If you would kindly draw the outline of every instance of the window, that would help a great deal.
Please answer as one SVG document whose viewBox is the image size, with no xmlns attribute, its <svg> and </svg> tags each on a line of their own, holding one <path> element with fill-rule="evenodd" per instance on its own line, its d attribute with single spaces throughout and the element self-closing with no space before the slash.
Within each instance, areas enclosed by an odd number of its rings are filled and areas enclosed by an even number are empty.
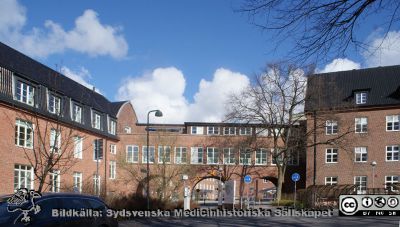
<svg viewBox="0 0 400 227">
<path fill-rule="evenodd" d="M 74 191 L 80 192 L 81 194 L 82 190 L 82 173 L 78 172 L 74 172 L 73 175 L 73 179 Z"/>
<path fill-rule="evenodd" d="M 110 161 L 109 164 L 109 174 L 110 174 L 109 178 L 111 179 L 115 179 L 116 177 L 116 161 Z"/>
<path fill-rule="evenodd" d="M 149 163 L 154 163 L 155 159 L 155 148 L 154 146 L 150 146 L 149 153 L 148 152 L 149 159 Z M 147 163 L 147 146 L 143 146 L 142 149 L 142 163 Z"/>
<path fill-rule="evenodd" d="M 60 171 L 58 170 L 53 170 L 50 174 L 50 184 L 51 192 L 59 192 L 60 190 Z"/>
<path fill-rule="evenodd" d="M 14 191 L 15 191 L 21 188 L 34 189 L 33 173 L 33 169 L 31 166 L 21 165 L 15 165 L 14 168 Z"/>
<path fill-rule="evenodd" d="M 219 162 L 219 152 L 218 148 L 212 147 L 208 147 L 207 150 L 207 164 L 218 164 Z"/>
<path fill-rule="evenodd" d="M 101 115 L 97 113 L 93 112 L 92 119 L 92 127 L 96 129 L 99 129 L 100 131 L 101 127 Z"/>
<path fill-rule="evenodd" d="M 236 135 L 236 131 L 235 127 L 224 127 L 224 135 Z"/>
<path fill-rule="evenodd" d="M 235 156 L 234 149 L 232 148 L 224 148 L 223 150 L 224 160 L 224 164 L 235 164 Z"/>
<path fill-rule="evenodd" d="M 337 134 L 338 130 L 338 125 L 337 121 L 329 120 L 327 121 L 326 122 L 326 135 L 332 135 Z"/>
<path fill-rule="evenodd" d="M 389 115 L 391 116 L 386 116 L 386 130 L 389 131 L 399 131 L 400 128 L 399 123 L 399 115 Z"/>
<path fill-rule="evenodd" d="M 203 135 L 203 127 L 197 126 L 193 126 L 189 127 L 191 128 L 191 134 Z"/>
<path fill-rule="evenodd" d="M 263 148 L 259 148 L 261 149 L 257 149 L 256 151 L 255 164 L 258 165 L 266 165 L 267 163 L 267 150 Z"/>
<path fill-rule="evenodd" d="M 20 102 L 27 104 L 31 106 L 34 106 L 34 98 L 35 88 L 32 86 L 27 84 L 20 81 L 17 81 L 16 84 L 15 95 L 15 99 Z"/>
<path fill-rule="evenodd" d="M 207 131 L 208 133 L 208 135 L 218 135 L 219 133 L 219 127 L 215 126 L 209 126 Z"/>
<path fill-rule="evenodd" d="M 367 147 L 355 147 L 355 162 L 366 162 L 367 160 Z"/>
<path fill-rule="evenodd" d="M 131 163 L 137 163 L 139 160 L 139 147 L 135 145 L 127 145 L 126 148 L 126 162 Z"/>
<path fill-rule="evenodd" d="M 338 159 L 338 149 L 336 148 L 327 148 L 326 151 L 326 163 L 337 163 Z"/>
<path fill-rule="evenodd" d="M 399 182 L 399 176 L 385 176 L 385 189 L 389 190 L 393 192 L 398 192 L 398 190 L 395 190 L 393 186 L 391 185 L 394 184 L 395 184 Z"/>
<path fill-rule="evenodd" d="M 169 146 L 158 146 L 158 163 L 171 163 L 171 147 Z"/>
<path fill-rule="evenodd" d="M 283 153 L 279 154 L 280 152 L 280 150 L 278 149 L 274 150 L 276 149 L 271 149 L 271 165 L 276 165 L 277 160 L 280 164 L 282 160 L 282 157 Z"/>
<path fill-rule="evenodd" d="M 298 165 L 299 163 L 299 154 L 298 150 L 291 150 L 288 155 L 288 157 L 287 164 L 290 165 L 295 166 L 293 165 Z"/>
<path fill-rule="evenodd" d="M 25 121 L 20 120 L 16 120 L 15 131 L 15 143 L 18 147 L 19 146 L 27 148 L 32 148 L 33 146 L 33 130 L 32 123 Z"/>
<path fill-rule="evenodd" d="M 366 133 L 367 131 L 367 129 L 368 121 L 366 117 L 362 117 L 360 118 L 355 118 L 355 127 L 356 133 Z"/>
<path fill-rule="evenodd" d="M 386 161 L 398 161 L 399 159 L 399 145 L 393 145 L 389 146 L 386 146 Z"/>
<path fill-rule="evenodd" d="M 75 138 L 74 136 L 74 158 L 77 158 L 82 159 L 83 142 L 83 138 L 81 137 L 76 136 Z"/>
<path fill-rule="evenodd" d="M 357 92 L 356 95 L 356 104 L 365 104 L 367 101 L 367 92 Z"/>
<path fill-rule="evenodd" d="M 59 115 L 61 112 L 61 98 L 49 92 L 48 95 L 48 111 L 51 113 Z"/>
<path fill-rule="evenodd" d="M 191 164 L 203 164 L 203 148 L 201 147 L 191 147 Z"/>
<path fill-rule="evenodd" d="M 240 135 L 251 135 L 252 129 L 253 128 L 247 127 L 241 127 L 239 131 L 240 133 Z"/>
<path fill-rule="evenodd" d="M 60 131 L 59 131 L 55 129 L 51 129 L 50 132 L 50 148 L 51 152 L 60 153 L 61 145 L 61 135 Z"/>
<path fill-rule="evenodd" d="M 116 154 L 116 145 L 114 144 L 110 144 L 110 153 L 112 154 Z"/>
<path fill-rule="evenodd" d="M 103 158 L 103 140 L 101 139 L 95 139 L 94 142 L 94 156 L 93 156 L 95 161 L 100 160 Z"/>
<path fill-rule="evenodd" d="M 196 126 L 192 126 L 191 129 L 191 134 L 197 134 L 197 127 Z"/>
<path fill-rule="evenodd" d="M 116 126 L 117 128 L 116 124 L 117 125 L 115 120 L 111 120 L 110 118 L 109 123 L 109 128 L 108 130 L 109 134 L 116 135 Z"/>
<path fill-rule="evenodd" d="M 337 181 L 337 177 L 325 177 L 325 185 L 337 185 L 338 179 Z"/>
<path fill-rule="evenodd" d="M 187 162 L 187 154 L 186 147 L 176 147 L 175 150 L 175 163 L 178 164 L 182 164 Z"/>
<path fill-rule="evenodd" d="M 244 150 L 240 150 L 240 157 L 239 162 L 240 160 L 239 164 L 246 165 L 250 165 L 251 163 L 251 151 L 250 149 L 246 149 Z"/>
<path fill-rule="evenodd" d="M 367 176 L 355 176 L 354 179 L 354 183 L 357 187 L 356 188 L 357 194 L 364 194 L 366 193 L 367 185 Z"/>
<path fill-rule="evenodd" d="M 71 116 L 73 121 L 78 123 L 82 123 L 82 107 L 76 103 L 74 102 L 72 102 L 72 106 L 71 111 L 72 115 Z"/>
<path fill-rule="evenodd" d="M 101 190 L 101 176 L 99 175 L 94 174 L 93 177 L 93 181 L 94 191 L 96 195 L 99 195 Z"/>
<path fill-rule="evenodd" d="M 128 134 L 132 133 L 131 132 L 131 127 L 127 126 L 124 127 L 124 132 Z"/>
</svg>

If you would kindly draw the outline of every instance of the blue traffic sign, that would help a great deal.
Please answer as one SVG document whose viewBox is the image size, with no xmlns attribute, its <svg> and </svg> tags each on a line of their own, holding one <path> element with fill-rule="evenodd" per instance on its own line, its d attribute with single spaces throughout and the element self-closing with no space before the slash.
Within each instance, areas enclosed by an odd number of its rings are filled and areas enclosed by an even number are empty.
<svg viewBox="0 0 400 227">
<path fill-rule="evenodd" d="M 293 173 L 291 176 L 292 181 L 296 182 L 300 180 L 300 175 L 297 173 Z"/>
<path fill-rule="evenodd" d="M 246 175 L 244 178 L 244 182 L 247 183 L 251 183 L 251 176 L 250 175 Z"/>
</svg>

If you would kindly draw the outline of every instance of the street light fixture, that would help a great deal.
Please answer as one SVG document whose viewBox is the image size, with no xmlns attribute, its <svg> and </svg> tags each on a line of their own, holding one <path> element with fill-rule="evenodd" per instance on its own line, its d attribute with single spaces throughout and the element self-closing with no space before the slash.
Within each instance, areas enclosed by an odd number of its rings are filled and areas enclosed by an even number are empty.
<svg viewBox="0 0 400 227">
<path fill-rule="evenodd" d="M 150 181 L 149 176 L 150 178 L 149 171 L 150 171 L 149 168 L 149 119 L 150 113 L 155 112 L 155 116 L 158 117 L 162 117 L 163 115 L 161 111 L 159 110 L 152 110 L 148 112 L 147 117 L 147 147 L 146 151 L 147 161 L 147 170 L 146 174 L 147 178 L 147 186 L 146 190 L 147 204 L 147 208 L 149 211 L 150 207 L 150 200 L 149 195 L 150 197 L 150 191 L 149 189 L 150 185 Z"/>
<path fill-rule="evenodd" d="M 374 184 L 375 174 L 375 167 L 377 164 L 377 162 L 376 161 L 372 161 L 371 163 L 373 175 L 372 173 L 372 188 L 374 188 Z"/>
</svg>

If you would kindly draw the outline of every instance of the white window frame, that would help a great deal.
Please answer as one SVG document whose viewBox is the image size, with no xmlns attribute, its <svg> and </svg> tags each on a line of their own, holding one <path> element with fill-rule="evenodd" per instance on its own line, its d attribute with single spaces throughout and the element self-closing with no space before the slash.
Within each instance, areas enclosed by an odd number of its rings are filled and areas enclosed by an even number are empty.
<svg viewBox="0 0 400 227">
<path fill-rule="evenodd" d="M 386 116 L 386 131 L 400 131 L 400 116 L 398 115 L 390 115 Z M 390 123 L 390 127 L 389 125 Z"/>
<path fill-rule="evenodd" d="M 124 132 L 127 134 L 131 134 L 132 132 L 132 128 L 129 126 L 125 126 L 124 128 Z"/>
<path fill-rule="evenodd" d="M 207 147 L 207 164 L 219 164 L 219 149 L 215 147 Z M 217 160 L 215 163 L 215 159 Z M 209 155 L 210 154 L 212 155 Z"/>
<path fill-rule="evenodd" d="M 187 148 L 185 147 L 175 147 L 175 164 L 186 164 L 188 160 L 187 159 Z"/>
<path fill-rule="evenodd" d="M 368 180 L 367 176 L 354 176 L 354 185 L 357 185 L 356 189 L 355 189 L 358 195 L 359 194 L 365 194 L 366 192 Z"/>
<path fill-rule="evenodd" d="M 386 162 L 400 161 L 399 160 L 399 154 L 400 146 L 398 145 L 388 145 L 390 146 L 386 146 L 386 150 L 385 155 L 386 153 L 386 159 L 385 157 Z M 388 158 L 388 154 L 391 154 L 391 158 L 389 160 Z M 392 149 L 389 151 L 388 147 Z M 395 157 L 395 156 L 397 156 L 397 160 Z M 397 152 L 397 155 L 396 154 Z"/>
<path fill-rule="evenodd" d="M 367 96 L 367 92 L 356 92 L 356 104 L 366 104 L 368 95 Z"/>
<path fill-rule="evenodd" d="M 92 116 L 93 120 L 92 118 L 92 127 L 96 129 L 101 130 L 101 115 L 98 113 L 93 111 Z"/>
<path fill-rule="evenodd" d="M 325 163 L 338 163 L 338 148 L 326 148 L 325 157 Z M 336 156 L 336 161 L 333 161 L 335 156 Z M 330 161 L 328 161 L 328 158 L 330 158 Z"/>
<path fill-rule="evenodd" d="M 267 149 L 263 148 L 260 148 L 255 151 L 255 165 L 267 165 L 268 161 L 267 154 L 268 153 Z M 259 156 L 261 155 L 261 158 L 259 158 L 257 157 Z M 261 159 L 261 162 L 260 160 Z M 263 161 L 264 160 L 266 161 Z"/>
<path fill-rule="evenodd" d="M 400 176 L 392 175 L 390 176 L 385 176 L 385 189 L 388 190 L 389 190 L 387 185 L 390 183 L 390 184 L 399 183 L 400 177 Z M 390 191 L 394 192 L 398 192 L 398 190 L 394 190 L 392 186 L 390 187 Z M 388 179 L 389 177 L 389 181 Z M 395 179 L 396 178 L 398 179 Z"/>
<path fill-rule="evenodd" d="M 83 138 L 78 136 L 75 136 L 74 139 L 74 158 L 82 159 L 83 153 Z"/>
<path fill-rule="evenodd" d="M 81 193 L 82 191 L 82 173 L 80 172 L 74 172 L 73 175 L 73 187 L 78 189 L 78 192 Z"/>
<path fill-rule="evenodd" d="M 82 106 L 78 105 L 76 102 L 72 101 L 71 102 L 71 117 L 72 121 L 79 123 L 82 123 L 82 110 L 83 110 Z"/>
<path fill-rule="evenodd" d="M 204 151 L 203 147 L 191 147 L 191 164 L 203 164 L 204 162 Z M 201 155 L 198 154 L 201 153 Z"/>
<path fill-rule="evenodd" d="M 325 177 L 325 185 L 337 185 L 338 183 L 338 177 L 336 176 L 327 176 L 329 177 Z"/>
<path fill-rule="evenodd" d="M 162 163 L 169 164 L 171 163 L 171 147 L 169 146 L 158 146 L 158 163 Z M 161 158 L 165 157 L 165 160 L 164 160 Z M 168 149 L 168 153 L 167 151 Z M 167 153 L 169 154 L 166 154 Z"/>
<path fill-rule="evenodd" d="M 14 164 L 14 191 L 15 191 L 21 188 L 34 189 L 34 174 L 33 169 L 31 166 L 23 165 L 16 164 L 15 166 Z M 18 176 L 15 175 L 17 172 Z M 18 182 L 15 181 L 17 178 Z M 30 179 L 29 177 L 28 175 L 30 175 Z"/>
<path fill-rule="evenodd" d="M 116 130 L 117 124 L 115 120 L 111 119 L 109 119 L 109 134 L 114 135 L 116 135 Z"/>
<path fill-rule="evenodd" d="M 245 148 L 247 149 L 243 149 L 239 150 L 239 164 L 242 165 L 250 165 L 252 164 L 251 155 L 251 149 L 249 148 Z M 245 158 L 247 163 L 244 162 Z M 244 158 L 243 156 L 244 154 Z"/>
<path fill-rule="evenodd" d="M 49 91 L 48 93 L 47 108 L 49 112 L 53 114 L 60 115 L 61 113 L 61 97 L 60 97 Z"/>
<path fill-rule="evenodd" d="M 19 137 L 15 138 L 15 145 L 21 147 L 32 149 L 33 148 L 34 138 L 34 128 L 32 123 L 30 122 L 17 119 L 16 122 L 16 133 L 18 136 Z M 20 136 L 22 132 L 23 134 L 23 144 L 20 143 Z M 28 133 L 28 129 L 30 129 L 30 133 Z M 29 134 L 29 138 L 28 140 L 28 136 Z"/>
<path fill-rule="evenodd" d="M 28 105 L 33 106 L 35 105 L 35 87 L 29 84 L 19 80 L 17 80 L 15 84 L 14 95 L 14 99 L 20 102 L 24 103 Z M 25 90 L 26 96 L 22 95 L 24 94 L 24 90 Z M 19 94 L 18 92 L 19 89 Z"/>
<path fill-rule="evenodd" d="M 357 117 L 359 118 L 355 118 L 355 133 L 367 133 L 368 131 L 368 118 L 366 117 Z M 360 129 L 358 131 L 357 129 L 357 125 L 360 125 Z M 365 130 L 363 126 L 365 125 Z"/>
<path fill-rule="evenodd" d="M 116 144 L 110 144 L 110 153 L 115 155 L 116 153 L 117 148 L 116 150 Z"/>
<path fill-rule="evenodd" d="M 191 126 L 191 134 L 197 134 L 197 126 Z"/>
<path fill-rule="evenodd" d="M 256 135 L 259 136 L 265 137 L 269 136 L 269 132 L 270 130 L 266 128 L 256 128 Z"/>
<path fill-rule="evenodd" d="M 50 151 L 52 152 L 57 151 L 54 153 L 61 153 L 61 131 L 53 128 L 50 131 Z"/>
<path fill-rule="evenodd" d="M 228 135 L 231 136 L 236 135 L 236 127 L 224 127 L 223 130 L 224 130 L 223 133 L 224 135 Z"/>
<path fill-rule="evenodd" d="M 250 127 L 240 127 L 239 130 L 239 135 L 251 135 L 252 133 L 252 128 Z"/>
<path fill-rule="evenodd" d="M 110 174 L 109 179 L 116 179 L 116 162 L 115 160 L 111 160 L 109 163 L 109 169 L 110 167 L 109 172 Z"/>
<path fill-rule="evenodd" d="M 60 171 L 58 170 L 53 170 L 50 174 L 50 188 L 51 192 L 56 193 L 60 192 L 60 185 L 61 179 Z"/>
<path fill-rule="evenodd" d="M 139 146 L 135 145 L 126 145 L 126 162 L 129 163 L 138 163 L 139 161 Z M 130 152 L 132 153 L 131 155 L 129 154 Z"/>
<path fill-rule="evenodd" d="M 207 135 L 219 135 L 219 126 L 208 126 L 207 129 Z"/>
<path fill-rule="evenodd" d="M 354 150 L 355 157 L 354 160 L 356 162 L 367 162 L 368 158 L 368 151 L 367 147 L 355 147 Z M 365 160 L 363 160 L 364 158 L 365 156 Z"/>
<path fill-rule="evenodd" d="M 236 157 L 234 156 L 236 156 L 234 148 L 223 148 L 223 163 L 227 165 L 234 165 L 236 162 Z"/>
<path fill-rule="evenodd" d="M 148 146 L 150 147 L 149 154 L 149 163 L 152 164 L 155 162 L 155 147 L 153 146 Z M 142 146 L 142 163 L 147 163 L 147 146 Z"/>
<path fill-rule="evenodd" d="M 327 120 L 326 123 L 326 135 L 336 135 L 338 132 L 338 122 L 333 120 Z"/>
</svg>

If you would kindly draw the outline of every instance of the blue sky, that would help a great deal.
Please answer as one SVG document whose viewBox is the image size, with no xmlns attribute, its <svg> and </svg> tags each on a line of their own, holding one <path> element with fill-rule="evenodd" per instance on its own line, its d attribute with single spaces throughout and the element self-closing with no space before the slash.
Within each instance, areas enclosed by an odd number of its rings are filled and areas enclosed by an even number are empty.
<svg viewBox="0 0 400 227">
<path fill-rule="evenodd" d="M 199 1 L 170 0 L 166 1 L 100 1 L 0 0 L 0 40 L 54 69 L 61 70 L 66 75 L 88 86 L 94 85 L 100 92 L 112 101 L 124 99 L 132 101 L 141 121 L 147 110 L 157 107 L 165 111 L 165 118 L 157 120 L 166 123 L 180 123 L 184 121 L 219 121 L 223 119 L 224 104 L 228 95 L 241 89 L 249 84 L 249 79 L 267 63 L 283 59 L 291 43 L 284 43 L 278 51 L 273 51 L 274 45 L 271 41 L 271 35 L 261 31 L 249 23 L 245 14 L 233 12 L 242 2 L 238 0 L 226 1 L 203 0 Z M 369 58 L 358 52 L 349 52 L 349 59 L 334 59 L 326 65 L 318 65 L 320 71 L 333 71 L 398 63 L 393 61 L 400 51 L 400 46 L 380 53 L 379 59 Z M 371 22 L 367 28 L 361 31 L 379 42 L 379 33 L 375 36 L 371 36 L 377 29 Z M 399 34 L 393 29 L 393 40 L 387 45 L 391 47 Z M 391 61 L 386 63 L 386 57 Z"/>
</svg>

